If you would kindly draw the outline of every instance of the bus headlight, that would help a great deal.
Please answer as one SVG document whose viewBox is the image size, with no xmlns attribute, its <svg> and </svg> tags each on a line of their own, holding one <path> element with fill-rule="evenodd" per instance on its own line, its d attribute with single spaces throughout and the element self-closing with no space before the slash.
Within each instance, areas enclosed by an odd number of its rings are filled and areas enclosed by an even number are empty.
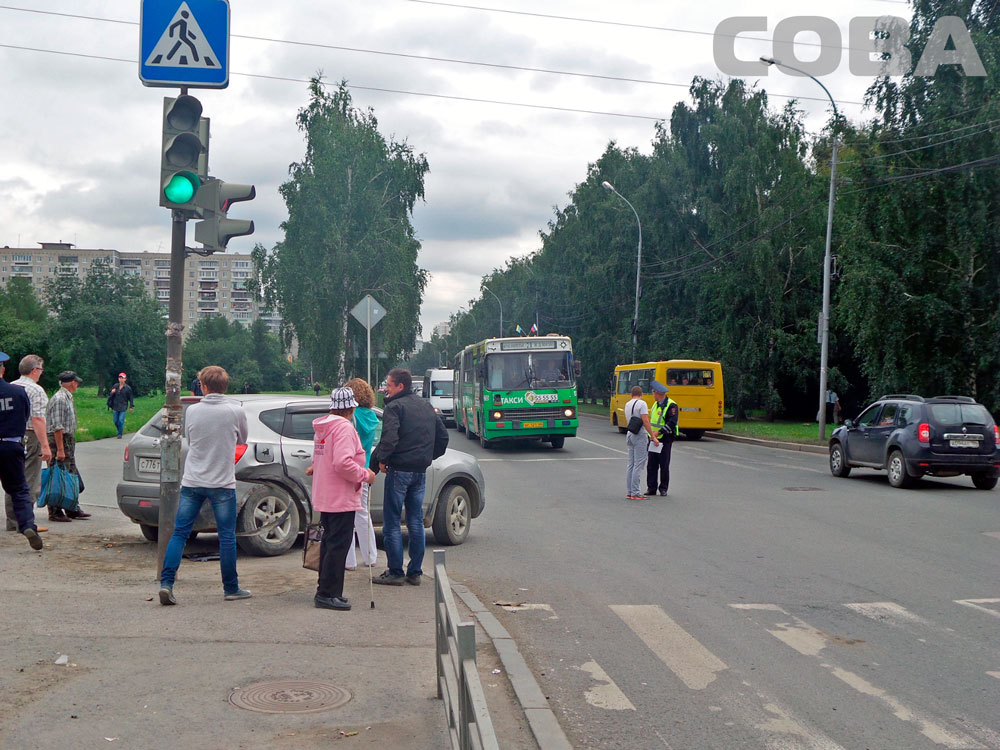
<svg viewBox="0 0 1000 750">
<path fill-rule="evenodd" d="M 502 417 L 502 413 L 499 411 L 496 411 L 492 412 L 492 418 L 495 420 L 500 420 Z"/>
<path fill-rule="evenodd" d="M 574 416 L 576 411 L 572 408 L 568 408 L 564 410 L 564 416 L 570 418 Z"/>
</svg>

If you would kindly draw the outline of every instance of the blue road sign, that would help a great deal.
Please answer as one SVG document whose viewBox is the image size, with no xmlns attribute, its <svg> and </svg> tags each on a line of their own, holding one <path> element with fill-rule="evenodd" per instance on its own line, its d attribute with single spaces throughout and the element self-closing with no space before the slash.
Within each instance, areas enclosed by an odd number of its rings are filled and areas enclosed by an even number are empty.
<svg viewBox="0 0 1000 750">
<path fill-rule="evenodd" d="M 229 80 L 229 35 L 230 13 L 229 0 L 141 0 L 139 78 L 145 86 L 156 87 L 226 88 Z"/>
</svg>

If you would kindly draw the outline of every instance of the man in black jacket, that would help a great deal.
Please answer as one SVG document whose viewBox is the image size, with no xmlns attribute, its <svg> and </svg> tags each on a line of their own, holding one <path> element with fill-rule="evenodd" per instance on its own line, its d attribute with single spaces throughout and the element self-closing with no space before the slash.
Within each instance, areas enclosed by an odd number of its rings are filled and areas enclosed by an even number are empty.
<svg viewBox="0 0 1000 750">
<path fill-rule="evenodd" d="M 126 383 L 127 373 L 119 372 L 117 384 L 111 389 L 106 404 L 113 413 L 113 419 L 117 432 L 117 438 L 122 439 L 125 423 L 126 413 L 134 410 L 134 394 L 132 388 Z"/>
<path fill-rule="evenodd" d="M 423 503 L 425 491 L 426 470 L 434 459 L 444 454 L 448 443 L 448 435 L 443 423 L 427 400 L 412 393 L 412 375 L 407 369 L 395 368 L 388 373 L 381 439 L 372 454 L 371 468 L 385 472 L 383 511 L 383 535 L 389 568 L 375 579 L 375 583 L 398 586 L 403 584 L 420 585 L 425 545 Z M 404 574 L 401 526 L 401 517 L 404 507 L 409 540 L 409 564 Z"/>
</svg>

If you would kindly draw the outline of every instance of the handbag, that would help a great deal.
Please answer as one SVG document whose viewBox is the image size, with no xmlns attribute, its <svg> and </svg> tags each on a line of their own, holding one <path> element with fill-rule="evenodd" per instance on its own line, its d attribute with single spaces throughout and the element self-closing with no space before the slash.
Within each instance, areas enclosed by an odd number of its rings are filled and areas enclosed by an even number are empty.
<svg viewBox="0 0 1000 750">
<path fill-rule="evenodd" d="M 320 558 L 321 546 L 323 535 L 323 527 L 318 524 L 310 524 L 306 526 L 303 543 L 303 568 L 319 572 L 320 566 Z"/>
<path fill-rule="evenodd" d="M 79 479 L 75 473 L 71 473 L 62 463 L 58 462 L 43 469 L 42 468 L 40 480 L 41 488 L 37 503 L 38 507 L 60 508 L 64 510 L 73 510 L 78 506 L 79 498 Z"/>
</svg>

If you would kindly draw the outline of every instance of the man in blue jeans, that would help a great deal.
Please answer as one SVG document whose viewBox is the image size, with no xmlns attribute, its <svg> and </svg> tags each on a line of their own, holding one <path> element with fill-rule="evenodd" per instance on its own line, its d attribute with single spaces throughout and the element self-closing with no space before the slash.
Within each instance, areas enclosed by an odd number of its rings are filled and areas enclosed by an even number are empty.
<svg viewBox="0 0 1000 750">
<path fill-rule="evenodd" d="M 205 500 L 212 502 L 218 532 L 221 571 L 225 601 L 250 598 L 252 593 L 239 587 L 236 563 L 236 486 L 234 457 L 237 444 L 247 443 L 248 425 L 246 415 L 240 406 L 223 395 L 227 391 L 229 378 L 223 367 L 210 366 L 201 370 L 198 377 L 205 394 L 201 401 L 188 407 L 185 416 L 185 430 L 189 446 L 181 482 L 180 499 L 173 532 L 168 544 L 160 577 L 159 602 L 163 605 L 176 605 L 173 587 L 185 545 Z"/>
<path fill-rule="evenodd" d="M 411 372 L 396 367 L 387 375 L 381 439 L 372 455 L 371 468 L 385 472 L 383 511 L 383 533 L 388 569 L 373 581 L 378 584 L 399 586 L 403 584 L 420 585 L 425 545 L 423 510 L 426 470 L 434 459 L 444 454 L 448 443 L 447 430 L 427 399 L 420 398 L 413 393 Z M 409 540 L 409 563 L 404 573 L 401 525 L 401 518 L 404 508 Z"/>
</svg>

